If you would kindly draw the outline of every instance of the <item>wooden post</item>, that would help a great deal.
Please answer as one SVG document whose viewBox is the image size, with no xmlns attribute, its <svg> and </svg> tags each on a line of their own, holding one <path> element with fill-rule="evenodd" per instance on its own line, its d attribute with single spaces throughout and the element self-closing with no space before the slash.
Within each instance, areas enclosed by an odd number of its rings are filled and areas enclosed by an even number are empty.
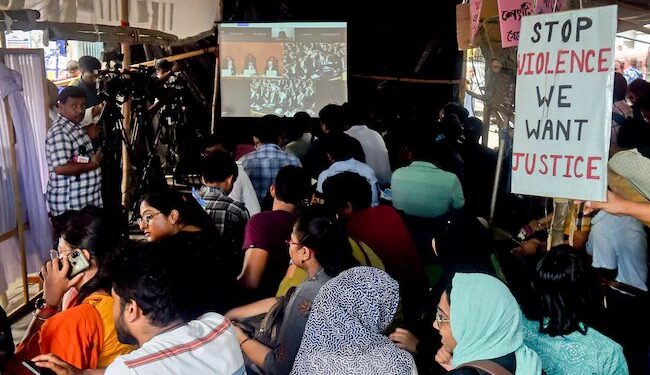
<svg viewBox="0 0 650 375">
<path fill-rule="evenodd" d="M 122 145 L 122 203 L 125 207 L 129 207 L 129 196 L 130 174 L 131 164 L 129 158 L 128 146 L 124 143 Z M 130 139 L 130 114 L 130 100 L 123 104 L 122 110 L 123 112 L 123 123 L 125 134 L 127 139 Z M 129 26 L 129 0 L 121 0 L 121 26 L 128 28 Z M 121 51 L 123 55 L 123 69 L 129 69 L 131 62 L 131 58 L 130 43 L 121 43 Z"/>
<path fill-rule="evenodd" d="M 26 251 L 25 236 L 25 232 L 22 203 L 20 197 L 20 189 L 16 151 L 15 147 L 16 141 L 15 131 L 11 114 L 8 98 L 6 96 L 3 101 L 8 128 L 10 141 L 10 157 L 12 165 L 11 169 L 14 194 L 14 203 L 16 211 L 17 229 L 18 238 L 21 261 L 21 270 L 24 302 L 26 305 L 29 301 L 29 295 L 27 279 Z"/>
<path fill-rule="evenodd" d="M 217 111 L 218 111 L 217 107 L 218 103 L 219 87 L 219 75 L 220 69 L 219 65 L 220 63 L 218 53 L 215 58 L 214 81 L 213 95 L 212 104 L 212 115 L 211 128 L 210 132 L 215 134 L 216 128 L 216 120 L 218 116 Z"/>
</svg>

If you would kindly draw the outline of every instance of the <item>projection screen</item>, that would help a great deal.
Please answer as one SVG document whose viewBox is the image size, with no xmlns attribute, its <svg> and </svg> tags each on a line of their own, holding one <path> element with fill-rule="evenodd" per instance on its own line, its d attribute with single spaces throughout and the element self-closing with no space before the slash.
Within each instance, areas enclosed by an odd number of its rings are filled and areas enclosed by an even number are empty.
<svg viewBox="0 0 650 375">
<path fill-rule="evenodd" d="M 330 103 L 341 104 L 347 101 L 347 24 L 343 22 L 291 22 L 289 23 L 221 23 L 218 28 L 219 44 L 221 113 L 223 117 L 257 117 L 269 114 L 275 114 L 281 116 L 290 116 L 300 111 L 307 112 L 311 117 L 316 117 L 320 108 Z"/>
</svg>

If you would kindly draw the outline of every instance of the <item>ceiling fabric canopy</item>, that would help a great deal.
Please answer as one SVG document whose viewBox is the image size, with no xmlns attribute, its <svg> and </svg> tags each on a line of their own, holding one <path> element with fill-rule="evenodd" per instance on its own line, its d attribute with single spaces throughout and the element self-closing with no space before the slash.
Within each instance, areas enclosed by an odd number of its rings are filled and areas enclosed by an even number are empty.
<svg viewBox="0 0 650 375">
<path fill-rule="evenodd" d="M 220 14 L 219 1 L 211 0 L 129 0 L 129 26 L 137 28 L 153 30 L 173 35 L 180 39 L 192 37 L 212 29 Z M 41 16 L 34 21 L 57 23 L 72 23 L 113 26 L 121 26 L 121 0 L 0 0 L 0 10 L 22 10 L 29 9 L 38 11 Z"/>
</svg>

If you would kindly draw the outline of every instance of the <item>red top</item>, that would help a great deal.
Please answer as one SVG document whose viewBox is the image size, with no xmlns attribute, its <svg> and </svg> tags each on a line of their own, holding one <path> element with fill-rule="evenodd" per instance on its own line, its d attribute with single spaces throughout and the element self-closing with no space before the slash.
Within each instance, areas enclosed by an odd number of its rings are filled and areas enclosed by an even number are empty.
<svg viewBox="0 0 650 375">
<path fill-rule="evenodd" d="M 399 282 L 402 290 L 413 288 L 421 289 L 427 287 L 427 280 L 415 244 L 402 219 L 396 210 L 390 206 L 382 205 L 376 207 L 372 207 L 354 213 L 347 223 L 347 229 L 350 236 L 366 243 L 380 257 L 384 264 L 387 272 Z"/>
</svg>

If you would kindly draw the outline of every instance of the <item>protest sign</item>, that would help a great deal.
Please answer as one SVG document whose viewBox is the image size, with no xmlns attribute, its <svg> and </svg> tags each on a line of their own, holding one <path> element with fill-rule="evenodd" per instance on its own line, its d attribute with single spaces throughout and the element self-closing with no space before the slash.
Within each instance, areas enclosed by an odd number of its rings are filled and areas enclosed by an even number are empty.
<svg viewBox="0 0 650 375">
<path fill-rule="evenodd" d="M 534 14 L 540 14 L 556 12 L 563 11 L 567 9 L 567 0 L 537 0 L 536 3 Z"/>
<path fill-rule="evenodd" d="M 480 26 L 480 15 L 482 3 L 482 0 L 470 0 L 470 23 L 471 21 L 470 43 L 475 46 L 474 42 L 476 35 Z"/>
<path fill-rule="evenodd" d="M 617 12 L 616 5 L 580 10 L 523 17 L 517 60 L 516 109 L 512 163 L 512 192 L 540 196 L 602 201 L 606 199 L 607 181 L 607 163 L 610 140 L 615 41 Z"/>
<path fill-rule="evenodd" d="M 500 28 L 502 47 L 505 48 L 516 46 L 518 44 L 519 40 L 521 21 L 523 17 L 533 14 L 534 8 L 534 0 L 498 0 L 498 9 Z"/>
</svg>

